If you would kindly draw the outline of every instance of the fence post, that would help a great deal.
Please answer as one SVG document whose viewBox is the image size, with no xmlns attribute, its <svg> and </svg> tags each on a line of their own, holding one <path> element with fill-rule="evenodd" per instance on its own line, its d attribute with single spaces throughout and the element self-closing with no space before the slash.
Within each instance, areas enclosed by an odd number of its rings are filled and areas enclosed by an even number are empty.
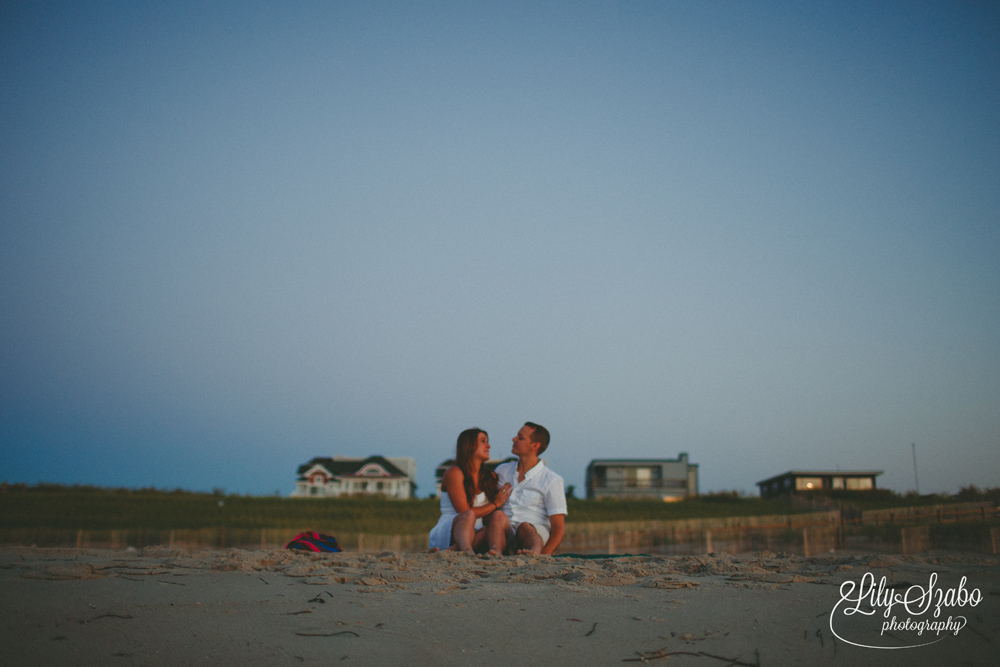
<svg viewBox="0 0 1000 667">
<path fill-rule="evenodd" d="M 358 553 L 362 553 L 363 549 L 363 545 L 364 535 L 363 533 L 359 533 L 358 538 Z"/>
<path fill-rule="evenodd" d="M 614 533 L 608 533 L 608 551 L 609 555 L 614 555 L 615 551 Z"/>
<path fill-rule="evenodd" d="M 1000 528 L 993 527 L 991 531 L 992 553 L 995 555 L 1000 553 Z"/>
<path fill-rule="evenodd" d="M 907 550 L 906 535 L 906 527 L 901 528 L 901 544 L 902 554 L 905 556 L 909 555 Z"/>
<path fill-rule="evenodd" d="M 82 533 L 83 533 L 82 529 L 78 529 L 76 539 L 76 548 L 80 548 L 82 544 Z"/>
<path fill-rule="evenodd" d="M 807 529 L 805 526 L 803 529 L 803 545 L 804 555 L 806 558 L 810 556 L 809 544 L 808 539 Z"/>
<path fill-rule="evenodd" d="M 713 551 L 712 534 L 710 529 L 706 529 L 706 553 L 711 554 Z"/>
</svg>

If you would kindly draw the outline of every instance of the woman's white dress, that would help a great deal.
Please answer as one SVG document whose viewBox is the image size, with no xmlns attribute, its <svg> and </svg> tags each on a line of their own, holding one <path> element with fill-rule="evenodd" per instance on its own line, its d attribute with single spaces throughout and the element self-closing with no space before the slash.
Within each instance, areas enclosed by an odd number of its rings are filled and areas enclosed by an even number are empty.
<svg viewBox="0 0 1000 667">
<path fill-rule="evenodd" d="M 444 550 L 451 546 L 451 535 L 453 520 L 458 514 L 452 504 L 448 493 L 442 488 L 440 504 L 442 516 L 430 532 L 429 539 L 429 548 L 436 548 Z M 487 504 L 487 499 L 484 491 L 474 497 L 472 507 L 479 507 Z M 483 522 L 480 517 L 475 523 L 475 531 L 482 528 Z"/>
</svg>

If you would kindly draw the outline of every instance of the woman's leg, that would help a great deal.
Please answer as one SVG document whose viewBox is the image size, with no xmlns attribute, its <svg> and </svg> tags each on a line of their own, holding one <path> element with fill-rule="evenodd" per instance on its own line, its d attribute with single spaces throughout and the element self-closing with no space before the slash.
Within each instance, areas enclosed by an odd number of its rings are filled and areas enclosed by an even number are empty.
<svg viewBox="0 0 1000 667">
<path fill-rule="evenodd" d="M 509 519 L 505 513 L 498 510 L 489 515 L 485 520 L 487 524 L 487 540 L 489 548 L 489 553 L 493 555 L 502 555 L 507 545 L 507 536 L 510 524 Z"/>
<path fill-rule="evenodd" d="M 472 543 L 475 535 L 475 524 L 476 518 L 472 509 L 457 515 L 453 521 L 452 528 L 452 542 L 459 551 L 471 552 L 473 549 Z"/>
<path fill-rule="evenodd" d="M 484 553 L 489 549 L 488 536 L 488 527 L 484 526 L 475 532 L 472 542 L 472 548 L 475 553 L 480 554 Z"/>
</svg>

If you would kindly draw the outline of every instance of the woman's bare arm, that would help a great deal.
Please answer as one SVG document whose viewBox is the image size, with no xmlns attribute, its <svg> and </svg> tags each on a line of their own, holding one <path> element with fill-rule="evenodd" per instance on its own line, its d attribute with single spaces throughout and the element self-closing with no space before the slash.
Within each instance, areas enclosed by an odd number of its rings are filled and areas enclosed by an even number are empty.
<svg viewBox="0 0 1000 667">
<path fill-rule="evenodd" d="M 465 492 L 464 483 L 464 473 L 456 466 L 452 466 L 445 471 L 442 481 L 443 488 L 447 493 L 456 512 L 461 513 L 472 509 L 476 518 L 481 518 L 491 513 L 505 503 L 510 494 L 510 486 L 506 485 L 499 490 L 495 499 L 480 507 L 470 508 Z"/>
</svg>

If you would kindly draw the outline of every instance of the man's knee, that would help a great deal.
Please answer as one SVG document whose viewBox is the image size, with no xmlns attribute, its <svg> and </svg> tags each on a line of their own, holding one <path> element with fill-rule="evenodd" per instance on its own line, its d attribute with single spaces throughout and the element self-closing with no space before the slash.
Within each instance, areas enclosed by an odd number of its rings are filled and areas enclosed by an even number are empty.
<svg viewBox="0 0 1000 667">
<path fill-rule="evenodd" d="M 519 540 L 525 540 L 538 534 L 534 527 L 529 523 L 522 523 L 517 527 L 516 536 Z"/>
</svg>

